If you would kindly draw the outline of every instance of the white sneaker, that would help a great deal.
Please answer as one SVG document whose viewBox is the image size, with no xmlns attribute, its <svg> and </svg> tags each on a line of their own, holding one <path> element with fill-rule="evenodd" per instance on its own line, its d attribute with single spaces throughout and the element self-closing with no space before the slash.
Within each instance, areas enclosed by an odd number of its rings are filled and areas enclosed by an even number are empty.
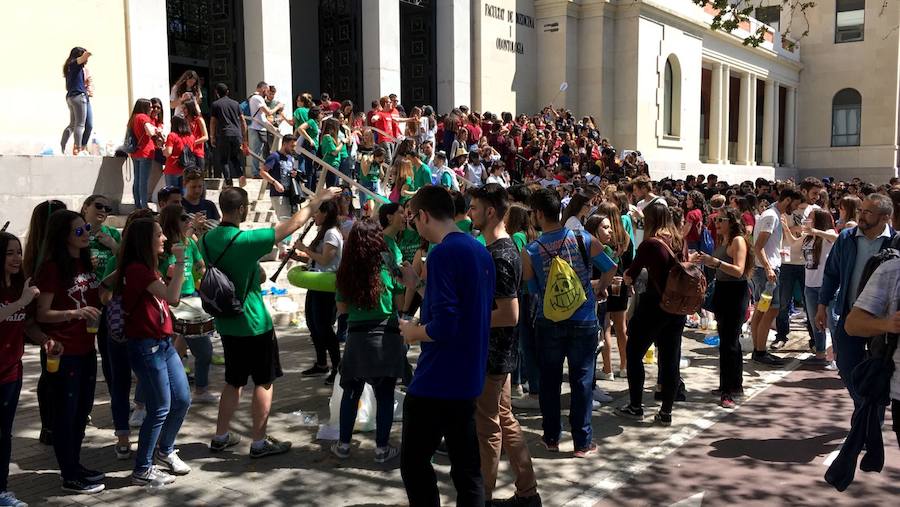
<svg viewBox="0 0 900 507">
<path fill-rule="evenodd" d="M 613 372 L 606 373 L 601 371 L 597 377 L 601 380 L 613 381 L 615 378 L 615 376 Z"/>
<path fill-rule="evenodd" d="M 831 371 L 836 371 L 839 369 L 838 368 L 835 361 L 831 361 L 828 365 L 825 366 L 825 369 Z"/>
<path fill-rule="evenodd" d="M 163 468 L 168 473 L 176 475 L 187 475 L 192 469 L 178 457 L 178 450 L 173 450 L 170 454 L 166 455 L 157 450 L 154 456 L 154 462 Z"/>
<path fill-rule="evenodd" d="M 601 403 L 596 400 L 592 400 L 592 410 L 598 410 L 602 407 Z"/>
<path fill-rule="evenodd" d="M 536 409 L 540 408 L 540 404 L 538 396 L 528 395 L 520 398 L 514 398 L 510 401 L 513 407 L 519 409 Z"/>
<path fill-rule="evenodd" d="M 609 403 L 614 399 L 608 392 L 601 388 L 598 387 L 593 390 L 593 397 L 594 401 L 601 403 Z"/>
<path fill-rule="evenodd" d="M 142 425 L 147 413 L 145 408 L 135 408 L 132 412 L 129 419 L 129 426 L 133 428 L 140 428 Z"/>
<path fill-rule="evenodd" d="M 205 391 L 202 393 L 193 395 L 191 400 L 193 404 L 217 404 L 219 401 L 219 396 L 209 391 Z"/>
<path fill-rule="evenodd" d="M 176 479 L 174 477 L 160 470 L 155 466 L 150 466 L 147 470 L 140 474 L 132 473 L 131 478 L 133 485 L 142 486 L 148 486 L 157 487 L 173 483 Z"/>
<path fill-rule="evenodd" d="M 525 394 L 522 385 L 518 384 L 517 385 L 513 385 L 511 388 L 511 397 L 514 398 L 520 398 L 524 396 Z"/>
</svg>

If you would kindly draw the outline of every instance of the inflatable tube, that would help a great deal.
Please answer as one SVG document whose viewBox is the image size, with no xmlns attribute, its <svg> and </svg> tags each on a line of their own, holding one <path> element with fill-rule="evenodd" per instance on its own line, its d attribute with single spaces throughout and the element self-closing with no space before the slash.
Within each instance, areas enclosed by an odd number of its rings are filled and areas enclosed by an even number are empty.
<svg viewBox="0 0 900 507">
<path fill-rule="evenodd" d="M 313 272 L 305 270 L 305 266 L 295 266 L 290 269 L 287 274 L 288 280 L 292 285 L 310 290 L 329 292 L 335 292 L 336 277 L 336 273 L 332 272 Z"/>
</svg>

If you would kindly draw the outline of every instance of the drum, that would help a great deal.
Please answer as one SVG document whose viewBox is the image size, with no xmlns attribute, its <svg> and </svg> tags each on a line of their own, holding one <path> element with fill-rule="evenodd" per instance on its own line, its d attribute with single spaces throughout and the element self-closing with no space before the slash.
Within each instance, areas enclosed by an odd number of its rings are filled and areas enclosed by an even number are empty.
<svg viewBox="0 0 900 507">
<path fill-rule="evenodd" d="M 215 330 L 213 317 L 205 312 L 202 308 L 202 303 L 200 297 L 185 297 L 180 300 L 180 304 L 176 307 L 171 308 L 174 319 L 173 328 L 175 333 L 188 337 L 209 335 Z"/>
<path fill-rule="evenodd" d="M 310 290 L 326 292 L 335 292 L 336 273 L 332 272 L 319 272 L 307 271 L 304 266 L 295 266 L 288 271 L 288 280 L 292 285 Z"/>
</svg>

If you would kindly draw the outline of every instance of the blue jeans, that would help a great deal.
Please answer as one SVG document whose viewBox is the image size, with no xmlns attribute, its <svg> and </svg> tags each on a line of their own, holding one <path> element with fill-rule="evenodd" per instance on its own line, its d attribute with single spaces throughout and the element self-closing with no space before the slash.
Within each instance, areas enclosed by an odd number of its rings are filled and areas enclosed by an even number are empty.
<svg viewBox="0 0 900 507">
<path fill-rule="evenodd" d="M 22 379 L 0 385 L 0 492 L 7 492 L 7 483 L 9 471 L 9 465 L 11 458 L 11 433 L 20 393 L 22 385 Z"/>
<path fill-rule="evenodd" d="M 183 176 L 181 175 L 174 175 L 164 174 L 164 179 L 166 187 L 173 187 L 181 189 L 182 188 Z"/>
<path fill-rule="evenodd" d="M 157 446 L 162 454 L 170 454 L 174 449 L 174 442 L 191 402 L 189 385 L 179 355 L 175 349 L 171 337 L 162 340 L 152 339 L 138 339 L 130 338 L 127 345 L 132 367 L 140 383 L 144 385 L 147 394 L 146 417 L 140 429 L 138 449 L 135 458 L 135 473 L 143 473 L 153 464 L 153 453 Z"/>
<path fill-rule="evenodd" d="M 79 478 L 80 454 L 88 417 L 91 412 L 94 400 L 97 366 L 96 352 L 92 351 L 83 356 L 67 355 L 61 356 L 58 372 L 48 374 L 53 411 L 53 446 L 63 480 L 73 480 Z"/>
<path fill-rule="evenodd" d="M 92 133 L 93 123 L 93 118 L 92 107 L 90 102 L 90 98 L 86 96 L 86 110 L 84 130 L 81 143 L 82 146 L 87 146 L 89 142 Z"/>
<path fill-rule="evenodd" d="M 802 290 L 805 285 L 805 265 L 782 264 L 780 270 L 778 277 L 778 288 L 781 304 L 776 320 L 776 330 L 777 338 L 786 340 L 787 336 L 790 331 L 790 312 L 793 305 L 791 303 L 794 299 L 795 287 L 799 286 Z"/>
<path fill-rule="evenodd" d="M 125 436 L 130 435 L 129 419 L 132 378 L 131 368 L 128 353 L 127 344 L 109 340 L 105 314 L 101 317 L 97 338 L 97 343 L 101 358 L 101 367 L 110 397 L 110 407 L 116 436 Z M 138 382 L 135 392 L 135 402 L 145 404 L 143 384 Z"/>
<path fill-rule="evenodd" d="M 194 364 L 195 387 L 202 389 L 208 387 L 209 383 L 208 379 L 213 350 L 212 344 L 209 335 L 201 335 L 197 336 L 185 336 L 184 339 L 195 359 Z"/>
<path fill-rule="evenodd" d="M 561 435 L 560 401 L 563 366 L 563 362 L 567 360 L 571 395 L 569 421 L 576 450 L 585 449 L 590 445 L 592 438 L 591 416 L 592 412 L 592 386 L 595 369 L 595 354 L 598 343 L 598 326 L 596 321 L 577 322 L 565 321 L 556 323 L 543 319 L 538 319 L 535 326 L 537 350 L 539 357 L 542 381 L 539 398 L 542 416 L 543 440 L 548 443 L 558 443 Z"/>
<path fill-rule="evenodd" d="M 519 340 L 519 366 L 521 373 L 520 383 L 528 382 L 529 393 L 540 393 L 541 375 L 538 360 L 534 328 L 534 298 L 528 294 L 519 294 L 519 301 L 520 316 L 517 329 Z"/>
<path fill-rule="evenodd" d="M 148 197 L 149 193 L 148 185 L 152 164 L 152 159 L 148 158 L 132 158 L 133 166 L 133 195 L 134 203 L 137 209 L 142 209 L 147 208 Z"/>
<path fill-rule="evenodd" d="M 384 447 L 388 445 L 393 420 L 394 406 L 394 389 L 396 382 L 396 378 L 379 378 L 371 381 L 376 401 L 376 420 L 375 441 L 377 447 Z M 342 379 L 341 384 L 343 391 L 340 407 L 340 442 L 350 444 L 354 426 L 357 415 L 359 403 L 366 382 L 361 379 Z"/>
<path fill-rule="evenodd" d="M 248 129 L 249 145 L 249 149 L 264 159 L 267 157 L 268 153 L 267 130 L 260 131 L 252 129 Z M 252 175 L 255 178 L 259 177 L 260 173 L 259 167 L 260 163 L 258 159 L 251 156 L 250 159 L 251 163 Z"/>
<path fill-rule="evenodd" d="M 824 330 L 821 331 L 817 329 L 814 323 L 818 305 L 818 299 L 821 287 L 806 287 L 804 292 L 805 298 L 805 306 L 808 322 L 811 322 L 811 337 L 814 341 L 815 351 L 818 353 L 825 352 L 826 348 L 826 335 Z M 826 310 L 826 317 L 829 322 L 831 320 L 831 309 Z M 832 327 L 829 323 L 828 328 Z"/>
</svg>

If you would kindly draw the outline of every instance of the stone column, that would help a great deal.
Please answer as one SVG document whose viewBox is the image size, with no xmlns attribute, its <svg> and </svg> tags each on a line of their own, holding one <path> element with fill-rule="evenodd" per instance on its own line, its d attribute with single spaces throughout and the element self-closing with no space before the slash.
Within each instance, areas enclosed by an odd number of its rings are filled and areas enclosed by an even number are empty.
<svg viewBox="0 0 900 507">
<path fill-rule="evenodd" d="M 437 110 L 446 112 L 462 104 L 471 105 L 471 61 L 470 10 L 471 2 L 467 0 L 444 0 L 436 4 L 438 22 L 436 29 L 436 54 L 441 56 L 437 62 Z"/>
<path fill-rule="evenodd" d="M 709 129 L 708 150 L 708 158 L 707 162 L 717 164 L 721 162 L 722 119 L 722 110 L 723 106 L 722 95 L 722 79 L 723 71 L 722 64 L 716 62 L 712 62 L 710 98 Z"/>
<path fill-rule="evenodd" d="M 722 66 L 721 105 L 722 115 L 719 163 L 726 164 L 730 163 L 729 152 L 730 111 L 730 66 L 724 63 Z"/>
<path fill-rule="evenodd" d="M 400 59 L 400 17 L 399 2 L 395 0 L 366 0 L 362 2 L 362 19 L 365 20 L 362 27 L 363 46 L 363 58 L 364 106 L 370 101 L 395 92 L 399 97 L 401 90 Z"/>
<path fill-rule="evenodd" d="M 248 94 L 255 90 L 258 81 L 264 81 L 278 88 L 278 99 L 289 104 L 293 104 L 293 78 L 292 73 L 289 0 L 247 0 L 243 1 L 244 21 L 246 83 Z"/>
<path fill-rule="evenodd" d="M 796 100 L 796 88 L 790 86 L 787 90 L 785 105 L 785 126 L 784 149 L 784 165 L 791 167 L 794 165 L 794 149 L 796 114 L 795 108 Z"/>
<path fill-rule="evenodd" d="M 170 93 L 168 51 L 167 44 L 158 42 L 167 40 L 167 17 L 165 0 L 125 0 L 126 26 L 126 42 L 128 65 L 128 78 L 129 112 L 136 99 L 142 97 L 160 97 L 166 105 L 163 109 L 165 120 L 169 120 L 168 100 Z"/>
<path fill-rule="evenodd" d="M 766 80 L 765 85 L 764 101 L 763 124 L 762 147 L 761 161 L 763 165 L 774 165 L 774 160 L 773 155 L 774 151 L 776 127 L 776 108 L 775 110 L 776 90 L 775 83 L 771 80 Z"/>
<path fill-rule="evenodd" d="M 752 87 L 753 77 L 749 72 L 741 73 L 740 103 L 737 154 L 736 163 L 742 165 L 752 165 L 753 149 L 752 150 L 754 129 L 752 123 L 753 111 L 752 107 L 753 99 Z"/>
<path fill-rule="evenodd" d="M 552 100 L 554 107 L 565 107 L 575 111 L 582 111 L 578 104 L 580 89 L 578 74 L 579 50 L 579 31 L 578 6 L 567 0 L 535 0 L 535 27 L 537 31 L 537 93 L 536 100 L 538 110 Z M 565 81 L 568 85 L 566 92 L 560 94 L 560 86 Z"/>
</svg>

